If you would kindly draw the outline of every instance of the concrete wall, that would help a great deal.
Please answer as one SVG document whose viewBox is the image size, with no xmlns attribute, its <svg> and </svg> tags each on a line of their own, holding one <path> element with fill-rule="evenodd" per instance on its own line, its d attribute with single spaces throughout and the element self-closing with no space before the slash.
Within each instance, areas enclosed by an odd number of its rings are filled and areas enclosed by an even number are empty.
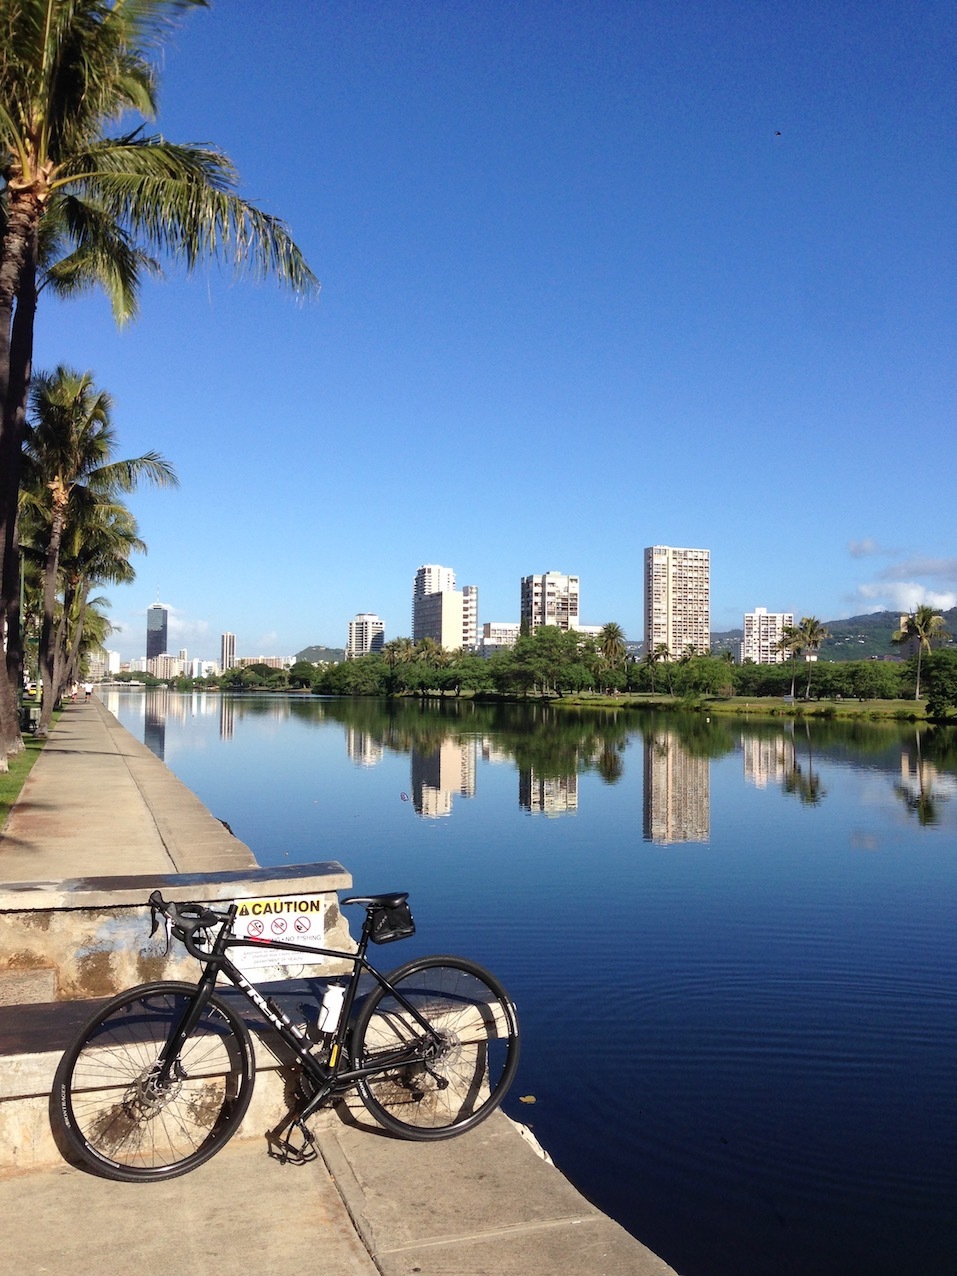
<svg viewBox="0 0 957 1276">
<path fill-rule="evenodd" d="M 48 1102 L 56 1068 L 64 1049 L 89 1011 L 86 1000 L 105 997 L 147 981 L 170 978 L 195 982 L 201 968 L 177 940 L 167 951 L 165 926 L 150 938 L 150 909 L 144 902 L 154 888 L 177 902 L 200 901 L 215 907 L 235 900 L 248 915 L 256 901 L 270 902 L 274 915 L 282 915 L 278 907 L 308 899 L 313 905 L 311 943 L 349 953 L 356 949 L 335 893 L 351 885 L 351 878 L 336 861 L 322 864 L 208 874 L 91 879 L 0 886 L 0 1169 L 24 1169 L 61 1160 L 50 1126 Z M 258 1137 L 279 1122 L 289 1107 L 291 1073 L 271 1051 L 268 1036 L 254 1038 L 259 1069 L 254 1102 L 239 1133 Z M 260 965 L 248 974 L 254 983 L 288 979 L 304 974 L 320 978 L 351 972 L 351 961 L 323 959 L 305 968 L 296 954 L 288 964 Z"/>
<path fill-rule="evenodd" d="M 160 889 L 166 898 L 181 902 L 195 900 L 215 905 L 264 899 L 294 901 L 310 899 L 317 922 L 308 942 L 352 952 L 355 946 L 339 909 L 336 891 L 351 886 L 351 878 L 336 861 L 284 869 L 255 869 L 199 875 L 183 874 L 0 885 L 0 1006 L 101 997 L 157 978 L 197 979 L 200 967 L 175 940 L 167 953 L 165 927 L 150 938 L 150 909 L 145 902 L 152 890 Z M 264 967 L 257 977 L 262 980 L 286 978 L 299 972 L 300 961 Z M 323 975 L 352 969 L 345 963 L 323 962 Z"/>
</svg>

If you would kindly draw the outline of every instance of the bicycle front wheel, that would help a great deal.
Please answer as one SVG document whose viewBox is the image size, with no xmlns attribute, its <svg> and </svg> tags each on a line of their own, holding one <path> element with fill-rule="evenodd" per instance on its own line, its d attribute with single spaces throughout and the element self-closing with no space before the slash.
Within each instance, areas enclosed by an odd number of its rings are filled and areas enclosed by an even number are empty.
<svg viewBox="0 0 957 1276">
<path fill-rule="evenodd" d="M 160 1180 L 186 1173 L 213 1156 L 238 1129 L 249 1103 L 254 1083 L 255 1061 L 249 1033 L 241 1018 L 214 993 L 163 1079 L 159 1055 L 196 997 L 196 985 L 164 981 L 132 989 L 110 1000 L 83 1028 L 59 1064 L 54 1086 L 54 1109 L 70 1147 L 103 1177 L 125 1181 Z"/>
<path fill-rule="evenodd" d="M 519 1054 L 519 1028 L 514 1006 L 501 984 L 479 965 L 463 959 L 443 956 L 418 959 L 387 977 L 393 991 L 380 986 L 369 995 L 357 1019 L 353 1035 L 353 1064 L 356 1069 L 380 1066 L 382 1070 L 359 1081 L 357 1087 L 364 1104 L 383 1127 L 407 1139 L 434 1140 L 458 1135 L 476 1126 L 500 1104 L 514 1076 Z"/>
</svg>

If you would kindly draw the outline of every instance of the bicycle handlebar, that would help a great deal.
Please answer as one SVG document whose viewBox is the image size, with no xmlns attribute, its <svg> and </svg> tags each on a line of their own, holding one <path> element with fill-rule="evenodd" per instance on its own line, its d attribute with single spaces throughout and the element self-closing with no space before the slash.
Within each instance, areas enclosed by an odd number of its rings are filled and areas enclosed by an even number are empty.
<svg viewBox="0 0 957 1276">
<path fill-rule="evenodd" d="M 197 902 L 180 903 L 165 900 L 159 890 L 154 890 L 148 900 L 152 915 L 151 936 L 158 929 L 158 913 L 168 919 L 172 932 L 184 945 L 188 953 L 200 962 L 208 962 L 211 954 L 197 945 L 193 937 L 196 931 L 220 924 L 229 918 L 229 912 L 217 912 Z"/>
</svg>

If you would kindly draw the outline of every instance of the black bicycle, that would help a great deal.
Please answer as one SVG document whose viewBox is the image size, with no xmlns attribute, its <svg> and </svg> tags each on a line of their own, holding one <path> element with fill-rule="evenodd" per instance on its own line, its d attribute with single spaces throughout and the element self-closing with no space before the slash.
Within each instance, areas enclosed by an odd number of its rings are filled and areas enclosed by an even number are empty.
<svg viewBox="0 0 957 1276">
<path fill-rule="evenodd" d="M 414 1140 L 444 1139 L 474 1128 L 500 1104 L 515 1074 L 520 1049 L 516 1008 L 496 978 L 471 961 L 452 956 L 423 956 L 384 976 L 366 959 L 367 945 L 405 938 L 415 932 L 406 892 L 342 899 L 342 905 L 362 905 L 367 910 L 355 953 L 278 940 L 235 937 L 236 904 L 220 912 L 199 903 L 170 903 L 157 891 L 150 896 L 154 933 L 162 915 L 168 930 L 204 968 L 198 984 L 168 981 L 146 984 L 115 996 L 87 1022 L 61 1060 L 55 1079 L 53 1109 L 68 1143 L 85 1163 L 105 1177 L 126 1181 L 162 1180 L 186 1173 L 210 1159 L 239 1128 L 253 1095 L 255 1054 L 246 1022 L 215 988 L 220 974 L 241 991 L 286 1044 L 297 1071 L 297 1097 L 286 1121 L 271 1135 L 271 1151 L 285 1161 L 311 1161 L 317 1152 L 306 1121 L 316 1110 L 355 1089 L 374 1118 L 391 1133 Z M 302 1025 L 253 986 L 227 954 L 240 945 L 340 958 L 353 963 L 350 977 L 327 985 L 316 1025 Z M 360 996 L 362 976 L 373 978 L 373 988 Z"/>
</svg>

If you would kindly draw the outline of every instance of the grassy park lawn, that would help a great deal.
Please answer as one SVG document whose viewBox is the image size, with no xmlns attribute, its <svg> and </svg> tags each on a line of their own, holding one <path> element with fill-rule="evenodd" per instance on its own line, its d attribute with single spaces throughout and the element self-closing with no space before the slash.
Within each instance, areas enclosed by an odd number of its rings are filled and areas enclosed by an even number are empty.
<svg viewBox="0 0 957 1276">
<path fill-rule="evenodd" d="M 922 721 L 926 719 L 925 701 L 909 699 L 876 699 L 863 701 L 852 699 L 814 699 L 805 702 L 799 698 L 792 702 L 789 697 L 721 697 L 703 696 L 684 701 L 666 694 L 630 693 L 615 695 L 587 693 L 549 700 L 551 705 L 570 707 L 686 709 L 717 715 L 780 717 L 814 717 L 875 720 Z"/>
<path fill-rule="evenodd" d="M 730 697 L 707 701 L 708 712 L 719 713 L 839 718 L 892 719 L 909 721 L 926 719 L 926 708 L 923 700 L 905 699 L 885 700 L 825 699 L 806 701 L 798 699 L 793 702 L 779 697 Z"/>
<path fill-rule="evenodd" d="M 45 741 L 31 736 L 24 736 L 25 750 L 9 760 L 9 772 L 0 774 L 0 830 L 5 823 L 10 811 L 18 796 L 25 780 L 40 753 Z"/>
</svg>

